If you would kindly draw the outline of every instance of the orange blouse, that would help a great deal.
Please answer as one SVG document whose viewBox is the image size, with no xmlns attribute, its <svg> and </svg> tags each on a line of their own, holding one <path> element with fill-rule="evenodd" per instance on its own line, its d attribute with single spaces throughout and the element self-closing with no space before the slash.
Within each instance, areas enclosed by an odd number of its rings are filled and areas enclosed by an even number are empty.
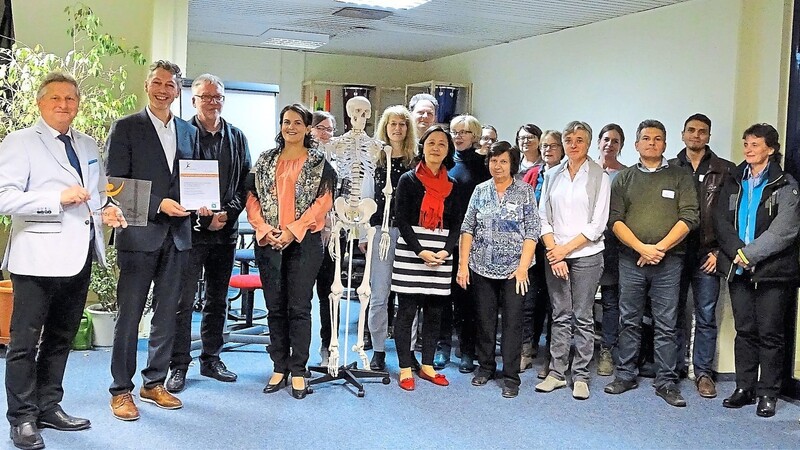
<svg viewBox="0 0 800 450">
<path fill-rule="evenodd" d="M 319 232 L 325 225 L 325 216 L 332 206 L 332 194 L 329 192 L 315 200 L 309 208 L 296 221 L 295 200 L 295 187 L 304 163 L 307 159 L 307 154 L 301 157 L 289 160 L 278 159 L 276 170 L 276 184 L 279 209 L 278 213 L 280 229 L 288 229 L 295 237 L 296 242 L 301 242 L 307 232 Z M 266 235 L 275 228 L 265 221 L 261 213 L 261 207 L 259 202 L 252 193 L 248 193 L 246 204 L 247 218 L 254 230 L 257 243 L 262 246 L 266 245 Z"/>
</svg>

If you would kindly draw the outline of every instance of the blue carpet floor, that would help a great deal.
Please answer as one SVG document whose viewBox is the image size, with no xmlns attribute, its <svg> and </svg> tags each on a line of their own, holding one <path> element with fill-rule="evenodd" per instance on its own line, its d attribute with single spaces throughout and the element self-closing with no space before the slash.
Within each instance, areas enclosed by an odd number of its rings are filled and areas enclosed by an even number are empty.
<svg viewBox="0 0 800 450">
<path fill-rule="evenodd" d="M 655 395 L 649 379 L 640 379 L 640 388 L 619 396 L 603 394 L 602 388 L 612 377 L 594 377 L 591 386 L 591 397 L 585 401 L 574 400 L 568 388 L 545 394 L 533 392 L 540 360 L 522 376 L 521 394 L 515 399 L 503 399 L 496 381 L 482 387 L 470 386 L 471 375 L 462 375 L 452 363 L 444 371 L 452 385 L 443 388 L 418 379 L 416 392 L 405 392 L 397 386 L 398 368 L 393 341 L 387 342 L 387 360 L 393 383 L 384 386 L 379 380 L 367 381 L 365 398 L 357 398 L 354 390 L 340 383 L 319 385 L 304 401 L 293 399 L 288 388 L 270 395 L 260 393 L 271 373 L 271 363 L 263 345 L 245 345 L 223 353 L 223 361 L 240 376 L 236 383 L 225 384 L 199 375 L 197 364 L 190 368 L 187 389 L 179 395 L 185 406 L 180 410 L 167 411 L 137 400 L 142 419 L 126 423 L 113 418 L 109 409 L 110 353 L 108 349 L 72 352 L 67 369 L 63 406 L 68 413 L 92 419 L 92 429 L 80 432 L 42 431 L 48 449 L 295 449 L 299 448 L 412 449 L 455 448 L 462 449 L 553 448 L 693 448 L 800 449 L 800 406 L 780 400 L 776 417 L 765 419 L 756 416 L 754 406 L 736 410 L 723 409 L 721 400 L 735 388 L 731 381 L 718 384 L 720 397 L 710 400 L 700 398 L 688 380 L 681 383 L 689 407 L 678 409 L 669 406 Z M 311 363 L 318 363 L 318 324 L 315 318 Z M 146 341 L 139 341 L 139 369 L 146 359 Z M 356 324 L 357 302 L 351 303 L 351 331 Z M 14 448 L 8 438 L 0 438 L 0 448 Z"/>
</svg>

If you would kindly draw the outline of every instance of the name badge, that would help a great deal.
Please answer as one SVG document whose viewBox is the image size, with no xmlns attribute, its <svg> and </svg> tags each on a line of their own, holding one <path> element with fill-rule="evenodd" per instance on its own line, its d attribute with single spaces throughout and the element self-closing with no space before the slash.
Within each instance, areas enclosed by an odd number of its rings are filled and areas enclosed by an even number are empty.
<svg viewBox="0 0 800 450">
<path fill-rule="evenodd" d="M 673 190 L 669 190 L 665 189 L 663 190 L 662 191 L 662 197 L 665 198 L 674 199 L 675 197 L 675 193 Z"/>
<path fill-rule="evenodd" d="M 704 174 L 700 174 L 698 177 L 699 182 L 701 182 L 701 184 L 704 180 L 705 176 Z"/>
</svg>

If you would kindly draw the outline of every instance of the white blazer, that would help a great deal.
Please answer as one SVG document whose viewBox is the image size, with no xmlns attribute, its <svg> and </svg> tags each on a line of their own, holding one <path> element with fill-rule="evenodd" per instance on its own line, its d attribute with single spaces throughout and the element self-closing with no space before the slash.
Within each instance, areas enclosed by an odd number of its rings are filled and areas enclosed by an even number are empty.
<svg viewBox="0 0 800 450">
<path fill-rule="evenodd" d="M 67 158 L 64 144 L 55 137 L 51 128 L 41 119 L 32 127 L 12 132 L 0 144 L 0 214 L 12 216 L 11 234 L 1 267 L 17 275 L 46 276 L 73 276 L 80 272 L 86 260 L 90 238 L 90 221 L 94 221 L 94 259 L 105 265 L 103 229 L 100 208 L 105 205 L 106 175 L 96 142 L 91 137 L 72 129 L 73 145 L 79 159 L 85 185 Z M 90 201 L 78 205 L 61 207 L 60 196 L 62 191 L 77 184 L 82 185 L 90 192 Z"/>
</svg>

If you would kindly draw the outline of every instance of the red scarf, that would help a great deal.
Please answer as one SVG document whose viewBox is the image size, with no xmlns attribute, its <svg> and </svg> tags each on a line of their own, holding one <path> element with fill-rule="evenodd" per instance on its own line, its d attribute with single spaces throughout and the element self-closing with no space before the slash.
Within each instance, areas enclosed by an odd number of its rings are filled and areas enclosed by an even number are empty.
<svg viewBox="0 0 800 450">
<path fill-rule="evenodd" d="M 425 188 L 425 193 L 421 205 L 419 219 L 419 225 L 427 229 L 434 230 L 438 228 L 443 228 L 443 222 L 444 202 L 451 192 L 453 187 L 453 183 L 449 181 L 445 167 L 440 167 L 438 174 L 434 175 L 430 169 L 421 161 L 415 169 L 415 174 Z"/>
</svg>

